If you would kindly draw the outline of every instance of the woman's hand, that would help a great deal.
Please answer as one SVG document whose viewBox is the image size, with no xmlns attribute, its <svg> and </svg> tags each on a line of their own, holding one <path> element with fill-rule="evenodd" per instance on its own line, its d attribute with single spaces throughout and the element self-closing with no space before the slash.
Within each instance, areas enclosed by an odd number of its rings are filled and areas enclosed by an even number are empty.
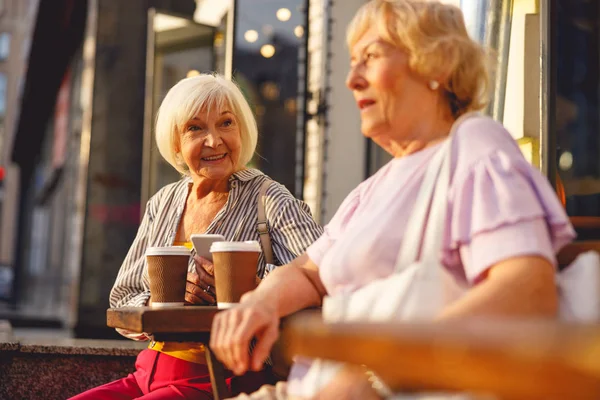
<svg viewBox="0 0 600 400">
<path fill-rule="evenodd" d="M 208 260 L 195 254 L 194 258 L 196 269 L 196 273 L 188 273 L 187 277 L 185 298 L 185 302 L 188 304 L 214 305 L 216 301 L 215 293 L 214 268 L 212 263 Z"/>
<path fill-rule="evenodd" d="M 240 304 L 235 307 L 216 315 L 213 321 L 211 333 L 210 346 L 219 360 L 229 369 L 237 375 L 242 375 L 250 369 L 256 371 L 260 370 L 279 334 L 279 318 L 274 305 L 270 303 L 253 300 L 252 296 L 253 292 L 249 292 L 242 296 Z M 251 357 L 249 353 L 250 340 L 256 338 L 257 342 Z"/>
<path fill-rule="evenodd" d="M 365 373 L 358 368 L 346 367 L 334 376 L 334 377 L 321 391 L 314 396 L 312 400 L 335 400 L 339 399 L 358 400 L 380 400 L 382 399 L 372 387 Z"/>
</svg>

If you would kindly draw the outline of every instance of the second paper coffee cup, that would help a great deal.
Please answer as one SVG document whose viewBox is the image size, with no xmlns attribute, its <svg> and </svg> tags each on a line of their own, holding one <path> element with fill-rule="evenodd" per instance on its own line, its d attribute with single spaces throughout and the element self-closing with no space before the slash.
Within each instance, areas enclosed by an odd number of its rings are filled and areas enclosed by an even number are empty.
<svg viewBox="0 0 600 400">
<path fill-rule="evenodd" d="M 215 285 L 217 304 L 218 308 L 229 308 L 239 302 L 242 295 L 247 292 L 253 290 L 256 286 L 256 275 L 259 256 L 261 252 L 261 248 L 257 241 L 235 242 L 220 241 L 212 244 L 210 250 L 213 256 Z"/>
</svg>

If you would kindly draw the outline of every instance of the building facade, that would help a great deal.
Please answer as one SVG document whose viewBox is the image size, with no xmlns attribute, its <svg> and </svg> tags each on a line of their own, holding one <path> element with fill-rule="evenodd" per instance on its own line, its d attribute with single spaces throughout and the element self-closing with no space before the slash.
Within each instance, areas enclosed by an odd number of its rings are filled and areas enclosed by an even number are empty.
<svg viewBox="0 0 600 400">
<path fill-rule="evenodd" d="M 14 210 L 18 202 L 18 185 L 12 184 L 18 180 L 18 169 L 13 167 L 10 162 L 10 155 L 12 148 L 13 138 L 19 113 L 19 104 L 24 76 L 28 55 L 32 26 L 36 16 L 37 0 L 11 0 L 0 2 L 0 165 L 4 170 L 4 179 L 0 180 L 0 299 L 9 297 L 11 290 L 9 283 L 13 278 L 12 262 L 14 255 L 14 240 L 16 229 L 16 221 Z"/>
</svg>

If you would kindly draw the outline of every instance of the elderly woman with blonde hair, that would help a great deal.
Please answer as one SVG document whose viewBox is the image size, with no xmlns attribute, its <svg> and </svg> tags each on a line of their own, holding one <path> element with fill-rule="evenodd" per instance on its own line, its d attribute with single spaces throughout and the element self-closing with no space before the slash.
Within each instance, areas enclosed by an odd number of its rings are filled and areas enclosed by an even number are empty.
<svg viewBox="0 0 600 400">
<path fill-rule="evenodd" d="M 255 152 L 258 134 L 255 120 L 249 105 L 236 84 L 218 75 L 204 74 L 182 80 L 170 89 L 160 107 L 156 125 L 156 140 L 161 156 L 183 175 L 182 179 L 161 189 L 149 201 L 136 237 L 120 269 L 110 296 L 110 307 L 137 307 L 151 304 L 145 251 L 148 247 L 182 245 L 190 247 L 190 235 L 199 233 L 219 234 L 232 241 L 259 240 L 258 221 L 258 195 L 265 186 L 264 205 L 274 264 L 267 264 L 262 253 L 257 264 L 257 276 L 262 279 L 267 272 L 300 256 L 310 244 L 322 234 L 322 228 L 314 221 L 306 204 L 298 200 L 282 185 L 271 180 L 258 170 L 245 167 Z M 137 358 L 135 372 L 127 377 L 90 390 L 74 398 L 79 399 L 213 399 L 203 345 L 196 343 L 155 342 L 146 333 L 118 331 L 133 340 L 150 340 L 150 345 Z M 210 261 L 195 255 L 190 260 L 185 299 L 188 304 L 211 305 L 215 303 L 213 267 Z M 263 377 L 256 375 L 237 387 L 241 390 L 258 388 Z"/>
<path fill-rule="evenodd" d="M 574 238 L 574 232 L 562 207 L 548 181 L 525 160 L 512 137 L 501 124 L 474 112 L 485 107 L 489 80 L 486 51 L 468 36 L 460 9 L 437 1 L 397 0 L 372 0 L 361 7 L 349 27 L 347 36 L 350 53 L 350 70 L 347 77 L 347 86 L 353 94 L 360 112 L 362 132 L 395 158 L 349 194 L 325 229 L 325 233 L 302 256 L 275 271 L 255 290 L 246 295 L 239 306 L 219 315 L 214 322 L 210 345 L 225 365 L 237 374 L 259 369 L 277 337 L 280 318 L 303 308 L 321 305 L 325 296 L 353 293 L 376 280 L 385 279 L 393 274 L 399 249 L 405 238 L 415 232 L 405 232 L 409 215 L 424 206 L 416 201 L 427 167 L 446 143 L 451 144 L 452 163 L 444 226 L 440 226 L 442 249 L 436 257 L 453 278 L 468 288 L 461 298 L 448 304 L 433 319 L 456 319 L 482 315 L 553 318 L 557 314 L 556 252 Z M 329 383 L 323 381 L 316 395 L 318 399 L 373 399 L 381 396 L 365 376 L 342 368 Z M 298 361 L 292 368 L 285 393 L 295 398 L 314 398 L 315 379 L 326 380 L 324 376 L 310 376 L 310 364 Z M 247 353 L 248 344 L 252 337 L 259 338 L 254 354 Z"/>
</svg>

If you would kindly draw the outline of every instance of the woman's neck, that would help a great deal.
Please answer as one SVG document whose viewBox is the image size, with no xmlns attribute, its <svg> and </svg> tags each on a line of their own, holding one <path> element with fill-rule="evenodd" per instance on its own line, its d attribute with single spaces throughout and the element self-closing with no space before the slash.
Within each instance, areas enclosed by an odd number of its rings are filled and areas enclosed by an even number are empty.
<svg viewBox="0 0 600 400">
<path fill-rule="evenodd" d="M 229 177 L 221 179 L 211 179 L 204 177 L 192 176 L 192 187 L 189 196 L 194 200 L 204 199 L 213 197 L 218 198 L 227 197 L 229 190 Z"/>
<path fill-rule="evenodd" d="M 404 124 L 402 128 L 391 133 L 385 149 L 395 158 L 400 158 L 415 153 L 424 149 L 435 145 L 447 138 L 455 120 L 451 117 L 438 117 L 420 118 L 411 124 Z"/>
</svg>

